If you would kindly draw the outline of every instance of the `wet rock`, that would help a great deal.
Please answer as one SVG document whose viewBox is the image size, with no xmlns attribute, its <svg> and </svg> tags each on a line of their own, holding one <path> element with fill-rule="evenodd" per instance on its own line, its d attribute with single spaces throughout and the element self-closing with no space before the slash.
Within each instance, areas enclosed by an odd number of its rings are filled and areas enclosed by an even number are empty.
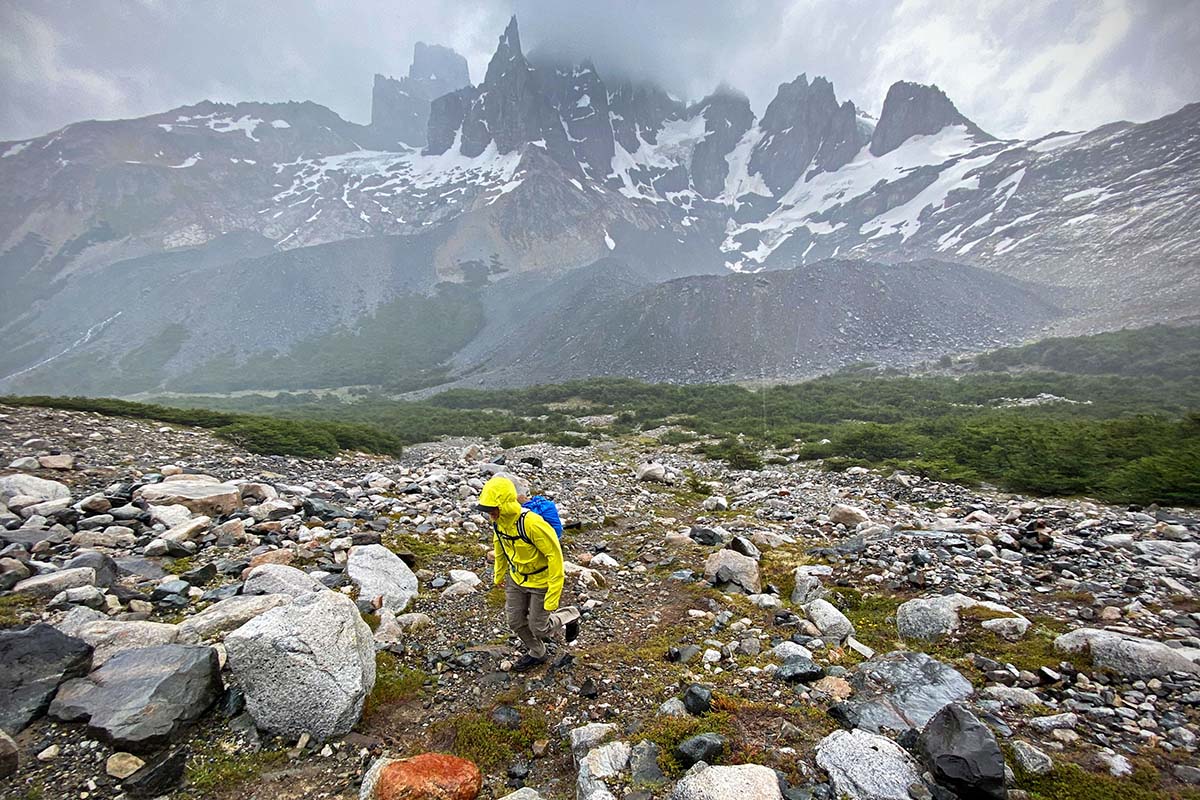
<svg viewBox="0 0 1200 800">
<path fill-rule="evenodd" d="M 167 794 L 180 785 L 183 780 L 187 758 L 187 751 L 181 748 L 164 754 L 139 770 L 122 784 L 122 788 L 131 798 L 154 798 Z"/>
<path fill-rule="evenodd" d="M 319 498 L 307 497 L 303 503 L 304 512 L 311 517 L 316 517 L 324 521 L 334 521 L 349 518 L 354 515 L 342 507 Z"/>
<path fill-rule="evenodd" d="M 816 763 L 828 773 L 836 795 L 854 800 L 910 800 L 909 787 L 920 780 L 917 764 L 911 756 L 891 740 L 864 730 L 840 731 L 829 734 L 817 745 Z"/>
<path fill-rule="evenodd" d="M 427 753 L 406 759 L 379 758 L 372 763 L 363 778 L 359 796 L 360 800 L 474 800 L 482 787 L 482 774 L 472 762 L 450 755 L 435 753 Z"/>
<path fill-rule="evenodd" d="M 800 656 L 794 656 L 784 662 L 775 673 L 776 677 L 783 681 L 790 683 L 806 683 L 818 680 L 825 674 L 825 670 L 811 659 Z"/>
<path fill-rule="evenodd" d="M 781 800 L 780 781 L 773 769 L 757 764 L 742 764 L 730 766 L 707 766 L 689 771 L 676 785 L 671 795 L 672 800 Z"/>
<path fill-rule="evenodd" d="M 297 597 L 291 604 L 273 608 L 228 634 L 225 640 L 229 666 L 235 684 L 245 693 L 247 709 L 260 728 L 280 735 L 297 736 L 306 731 L 319 741 L 348 732 L 360 717 L 364 700 L 375 684 L 375 655 L 371 630 L 362 619 L 353 601 L 337 592 L 325 591 Z"/>
<path fill-rule="evenodd" d="M 712 696 L 712 690 L 699 684 L 692 684 L 687 687 L 682 699 L 683 704 L 688 713 L 697 716 L 705 714 L 711 710 Z"/>
<path fill-rule="evenodd" d="M 14 735 L 20 732 L 34 719 L 46 710 L 57 688 L 65 681 L 85 674 L 90 670 L 92 661 L 92 648 L 83 641 L 67 635 L 48 625 L 39 623 L 23 630 L 0 631 L 0 729 Z"/>
<path fill-rule="evenodd" d="M 931 718 L 919 735 L 918 748 L 922 758 L 937 782 L 962 796 L 1004 800 L 1006 795 L 1004 758 L 995 736 L 975 715 L 959 704 L 953 703 L 946 706 Z"/>
<path fill-rule="evenodd" d="M 714 733 L 703 733 L 686 739 L 679 743 L 675 750 L 676 757 L 685 768 L 693 765 L 701 761 L 711 763 L 723 753 L 726 745 L 724 737 Z"/>
<path fill-rule="evenodd" d="M 878 732 L 885 729 L 900 732 L 910 729 L 921 730 L 935 714 L 948 704 L 970 697 L 974 692 L 970 682 L 955 670 L 923 653 L 897 651 L 859 664 L 848 678 L 855 694 L 839 707 L 853 719 L 856 726 L 871 732 Z"/>
<path fill-rule="evenodd" d="M 90 733 L 115 746 L 140 753 L 165 745 L 181 727 L 197 718 L 213 704 L 221 690 L 217 652 L 210 647 L 169 644 L 117 653 L 89 676 L 68 681 L 59 690 L 49 709 L 51 718 L 67 722 L 86 721 Z"/>
<path fill-rule="evenodd" d="M 418 580 L 409 567 L 397 556 L 381 544 L 351 547 L 346 567 L 346 575 L 360 590 L 360 598 L 373 600 L 381 599 L 383 605 L 398 613 L 405 609 L 418 592 Z"/>
</svg>

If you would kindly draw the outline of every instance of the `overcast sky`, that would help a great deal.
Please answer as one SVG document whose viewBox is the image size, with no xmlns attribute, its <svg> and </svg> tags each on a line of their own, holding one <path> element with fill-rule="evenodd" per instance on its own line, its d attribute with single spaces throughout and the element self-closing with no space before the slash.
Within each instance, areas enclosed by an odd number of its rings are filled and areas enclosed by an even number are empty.
<svg viewBox="0 0 1200 800">
<path fill-rule="evenodd" d="M 1033 136 L 1059 129 L 1087 129 L 1119 118 L 1144 122 L 1200 98 L 1200 0 L 573 0 L 0 0 L 0 140 L 33 137 L 79 119 L 139 116 L 202 100 L 315 100 L 355 122 L 369 122 L 372 74 L 405 74 L 415 41 L 450 45 L 468 58 L 473 81 L 479 81 L 509 15 L 518 14 L 526 53 L 539 48 L 594 61 L 602 76 L 623 74 L 653 78 L 677 96 L 695 100 L 723 81 L 747 92 L 759 116 L 779 85 L 802 72 L 831 78 L 838 95 L 877 115 L 888 85 L 900 79 L 939 84 L 966 115 L 997 136 Z"/>
</svg>

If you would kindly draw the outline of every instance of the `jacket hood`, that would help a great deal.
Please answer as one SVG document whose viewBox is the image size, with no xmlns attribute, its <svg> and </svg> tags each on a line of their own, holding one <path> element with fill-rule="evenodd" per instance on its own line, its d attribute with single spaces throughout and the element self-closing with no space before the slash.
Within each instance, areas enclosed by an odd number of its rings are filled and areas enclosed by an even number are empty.
<svg viewBox="0 0 1200 800">
<path fill-rule="evenodd" d="M 514 517 L 520 514 L 521 507 L 517 499 L 517 492 L 512 480 L 498 475 L 490 478 L 481 490 L 478 501 L 479 505 L 498 507 L 502 518 Z"/>
</svg>

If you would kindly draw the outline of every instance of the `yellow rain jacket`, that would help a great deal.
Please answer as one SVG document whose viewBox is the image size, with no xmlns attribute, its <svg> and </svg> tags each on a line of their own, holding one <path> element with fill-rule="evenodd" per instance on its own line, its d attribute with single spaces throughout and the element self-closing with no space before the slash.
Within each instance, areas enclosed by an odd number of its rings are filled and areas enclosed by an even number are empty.
<svg viewBox="0 0 1200 800">
<path fill-rule="evenodd" d="M 518 502 L 516 489 L 509 478 L 494 476 L 484 485 L 478 500 L 479 505 L 500 508 L 499 520 L 494 524 L 493 543 L 495 555 L 494 580 L 497 584 L 502 582 L 506 571 L 518 586 L 533 589 L 546 589 L 544 607 L 546 611 L 556 611 L 559 605 L 564 578 L 562 549 L 555 530 L 536 513 L 524 510 Z M 518 521 L 524 511 L 524 537 L 518 527 Z"/>
</svg>

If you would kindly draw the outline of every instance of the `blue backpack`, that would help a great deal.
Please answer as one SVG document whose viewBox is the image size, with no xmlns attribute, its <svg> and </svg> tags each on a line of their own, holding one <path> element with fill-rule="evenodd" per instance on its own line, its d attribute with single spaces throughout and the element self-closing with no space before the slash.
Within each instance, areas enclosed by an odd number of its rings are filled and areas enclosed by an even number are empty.
<svg viewBox="0 0 1200 800">
<path fill-rule="evenodd" d="M 563 534 L 563 527 L 556 504 L 552 500 L 541 495 L 536 495 L 522 505 L 522 507 L 535 513 L 553 527 L 560 541 Z"/>
</svg>

